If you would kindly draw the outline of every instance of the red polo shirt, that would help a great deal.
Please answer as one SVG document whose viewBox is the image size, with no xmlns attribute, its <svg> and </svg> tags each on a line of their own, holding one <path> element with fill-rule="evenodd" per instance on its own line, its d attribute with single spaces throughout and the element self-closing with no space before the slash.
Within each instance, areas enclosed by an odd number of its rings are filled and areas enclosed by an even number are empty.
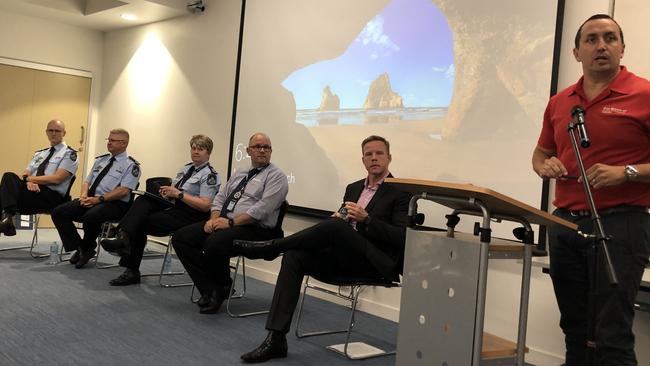
<svg viewBox="0 0 650 366">
<path fill-rule="evenodd" d="M 569 176 L 580 176 L 579 170 L 567 130 L 568 124 L 571 120 L 571 109 L 578 104 L 585 110 L 585 120 L 591 144 L 589 148 L 580 148 L 586 170 L 596 163 L 619 166 L 650 163 L 650 82 L 627 71 L 625 67 L 621 66 L 620 72 L 607 88 L 591 101 L 587 101 L 583 88 L 583 78 L 551 98 L 545 111 L 542 130 L 538 142 L 538 146 L 556 152 L 556 156 L 566 166 Z M 650 184 L 638 182 L 626 182 L 620 185 L 592 190 L 597 208 L 602 209 L 624 204 L 643 206 L 650 206 Z M 588 205 L 582 184 L 571 178 L 570 180 L 556 180 L 555 206 L 572 210 L 588 209 Z"/>
</svg>

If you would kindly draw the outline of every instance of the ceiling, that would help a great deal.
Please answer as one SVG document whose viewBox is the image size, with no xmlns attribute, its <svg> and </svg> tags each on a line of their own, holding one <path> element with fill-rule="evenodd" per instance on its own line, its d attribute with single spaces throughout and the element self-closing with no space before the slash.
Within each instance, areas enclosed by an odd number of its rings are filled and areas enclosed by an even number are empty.
<svg viewBox="0 0 650 366">
<path fill-rule="evenodd" d="M 188 3 L 196 3 L 201 1 L 193 0 L 0 0 L 0 12 L 6 11 L 59 22 L 71 25 L 102 31 L 108 31 L 150 23 L 189 14 Z M 124 13 L 136 14 L 137 19 L 132 22 L 121 18 Z"/>
</svg>

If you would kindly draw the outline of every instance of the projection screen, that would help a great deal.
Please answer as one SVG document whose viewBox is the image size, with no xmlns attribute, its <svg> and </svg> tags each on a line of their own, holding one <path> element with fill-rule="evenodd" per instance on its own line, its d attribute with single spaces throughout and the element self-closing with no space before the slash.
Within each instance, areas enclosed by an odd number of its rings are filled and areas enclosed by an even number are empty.
<svg viewBox="0 0 650 366">
<path fill-rule="evenodd" d="M 467 182 L 493 189 L 539 208 L 542 184 L 531 168 L 530 158 L 540 130 L 543 112 L 551 90 L 558 1 L 529 0 L 476 1 L 472 0 L 328 0 L 247 0 L 245 10 L 232 159 L 233 169 L 251 164 L 245 152 L 249 136 L 258 130 L 271 136 L 273 148 L 272 160 L 287 174 L 290 187 L 288 199 L 291 205 L 330 211 L 339 207 L 346 184 L 366 176 L 361 160 L 360 142 L 369 135 L 382 135 L 390 141 L 392 158 L 391 171 L 394 176 L 452 182 Z"/>
</svg>

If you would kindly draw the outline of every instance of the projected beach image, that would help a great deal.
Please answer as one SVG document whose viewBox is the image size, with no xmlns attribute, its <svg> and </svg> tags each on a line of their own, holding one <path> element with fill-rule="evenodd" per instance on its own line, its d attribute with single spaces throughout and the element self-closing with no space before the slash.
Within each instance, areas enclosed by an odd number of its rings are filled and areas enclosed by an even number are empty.
<svg viewBox="0 0 650 366">
<path fill-rule="evenodd" d="M 392 2 L 366 24 L 344 53 L 335 59 L 318 62 L 292 73 L 282 84 L 293 95 L 296 106 L 296 122 L 309 127 L 328 125 L 358 125 L 378 123 L 395 123 L 432 122 L 436 119 L 445 116 L 453 91 L 454 70 L 453 55 L 453 43 L 451 31 L 443 14 L 429 1 L 396 0 Z"/>
</svg>

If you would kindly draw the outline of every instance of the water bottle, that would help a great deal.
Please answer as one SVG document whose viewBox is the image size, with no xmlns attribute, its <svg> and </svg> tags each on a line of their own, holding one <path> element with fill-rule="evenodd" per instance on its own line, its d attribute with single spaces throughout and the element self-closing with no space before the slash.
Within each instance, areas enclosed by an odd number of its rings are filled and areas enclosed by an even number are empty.
<svg viewBox="0 0 650 366">
<path fill-rule="evenodd" d="M 50 246 L 50 254 L 49 259 L 47 263 L 49 265 L 55 265 L 59 263 L 59 249 L 58 244 L 55 240 Z"/>
<path fill-rule="evenodd" d="M 172 259 L 171 255 L 166 255 L 163 262 L 163 273 L 171 273 L 172 271 Z"/>
</svg>

